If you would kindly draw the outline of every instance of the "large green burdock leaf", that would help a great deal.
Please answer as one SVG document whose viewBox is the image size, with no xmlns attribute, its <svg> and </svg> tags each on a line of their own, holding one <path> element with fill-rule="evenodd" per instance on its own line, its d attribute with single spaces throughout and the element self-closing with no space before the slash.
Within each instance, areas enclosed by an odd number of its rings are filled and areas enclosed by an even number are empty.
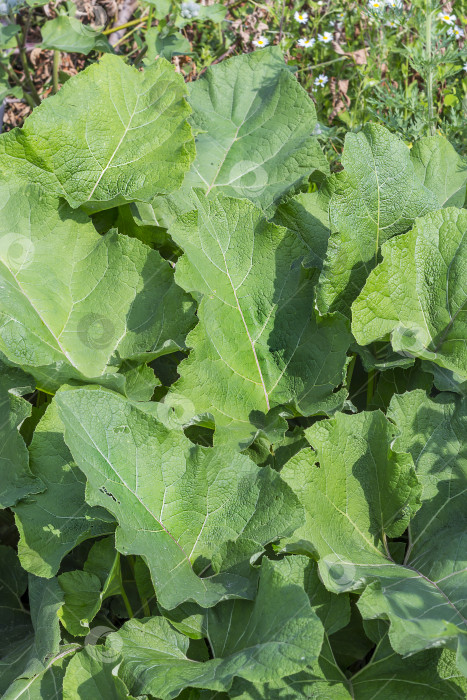
<svg viewBox="0 0 467 700">
<path fill-rule="evenodd" d="M 456 557 L 467 557 L 467 541 L 462 545 L 462 534 L 466 530 L 467 514 L 463 501 L 467 484 L 467 446 L 465 441 L 467 426 L 467 400 L 447 393 L 440 394 L 434 399 L 430 399 L 424 391 L 419 390 L 393 397 L 388 414 L 401 432 L 395 443 L 395 449 L 411 453 L 414 461 L 418 479 L 422 486 L 422 506 L 409 523 L 410 540 L 407 554 L 410 561 L 431 565 L 439 569 L 435 578 L 441 577 L 443 567 L 450 561 L 451 584 L 461 586 L 455 579 Z M 459 571 L 457 578 L 465 576 L 465 572 Z"/>
<path fill-rule="evenodd" d="M 423 361 L 422 366 L 425 372 L 429 372 L 431 376 L 433 376 L 434 385 L 439 391 L 443 391 L 457 393 L 463 396 L 467 396 L 467 378 L 458 375 L 454 372 L 429 361 Z M 412 387 L 415 388 L 422 388 L 420 387 Z"/>
<path fill-rule="evenodd" d="M 439 207 L 438 197 L 426 187 L 418 177 L 407 146 L 397 137 L 380 125 L 368 124 L 357 134 L 347 133 L 342 160 L 344 171 L 330 178 L 328 184 L 331 194 L 329 209 L 331 229 L 331 236 L 318 291 L 318 305 L 321 311 L 341 311 L 350 317 L 350 306 L 362 288 L 368 275 L 378 262 L 380 246 L 388 239 L 407 230 L 413 223 L 416 217 Z"/>
<path fill-rule="evenodd" d="M 14 508 L 20 539 L 18 546 L 19 557 L 23 568 L 37 576 L 49 578 L 57 573 L 62 558 L 78 544 L 84 540 L 111 532 L 113 528 L 113 520 L 106 510 L 99 508 L 91 508 L 84 500 L 85 478 L 74 462 L 63 438 L 63 426 L 58 418 L 56 405 L 54 401 L 49 407 L 37 427 L 29 449 L 31 471 L 42 482 L 45 490 L 20 501 Z"/>
<path fill-rule="evenodd" d="M 90 624 L 99 611 L 105 599 L 122 593 L 123 588 L 120 555 L 115 549 L 114 536 L 101 539 L 94 543 L 84 564 L 84 570 L 78 569 L 61 573 L 57 578 L 64 595 L 64 603 L 58 613 L 61 622 L 70 634 L 76 637 L 88 635 L 90 631 Z"/>
<path fill-rule="evenodd" d="M 431 213 L 419 220 L 411 231 L 386 243 L 383 247 L 383 261 L 371 274 L 362 292 L 352 307 L 352 329 L 357 340 L 362 346 L 378 339 L 390 339 L 394 350 L 409 356 L 423 358 L 454 372 L 464 380 L 467 376 L 467 268 L 466 264 L 467 248 L 467 211 L 449 208 Z"/>
<path fill-rule="evenodd" d="M 385 371 L 379 374 L 375 391 L 368 408 L 372 409 L 377 408 L 386 411 L 393 395 L 400 394 L 417 389 L 422 389 L 427 392 L 431 390 L 433 383 L 433 375 L 419 367 L 417 362 L 414 366 L 406 368 L 397 367 Z"/>
<path fill-rule="evenodd" d="M 157 194 L 169 193 L 178 188 L 194 157 L 194 142 L 187 120 L 190 110 L 185 99 L 186 89 L 183 79 L 166 60 L 160 59 L 143 73 L 128 65 L 119 57 L 107 55 L 64 84 L 58 95 L 47 100 L 27 119 L 23 128 L 14 130 L 0 137 L 0 176 L 10 182 L 16 180 L 42 185 L 46 191 L 66 198 L 73 207 L 85 205 L 94 211 L 136 200 L 149 200 Z"/>
<path fill-rule="evenodd" d="M 323 640 L 323 626 L 313 610 L 306 592 L 301 586 L 289 582 L 287 562 L 273 562 L 263 559 L 258 592 L 255 601 L 233 601 L 225 602 L 206 612 L 205 621 L 206 634 L 214 657 L 202 664 L 187 657 L 189 640 L 173 629 L 165 619 L 156 617 L 144 622 L 133 620 L 125 624 L 120 631 L 107 637 L 106 645 L 121 654 L 122 661 L 117 672 L 134 695 L 148 693 L 163 700 L 175 698 L 184 687 L 206 688 L 218 691 L 228 691 L 235 677 L 240 677 L 252 682 L 265 683 L 299 671 L 317 659 Z"/>
<path fill-rule="evenodd" d="M 104 649 L 98 645 L 88 645 L 74 655 L 68 664 L 63 682 L 63 700 L 88 700 L 92 698 L 106 700 L 132 700 L 132 696 L 129 695 L 125 685 L 121 679 L 113 673 L 114 665 L 109 658 L 106 658 Z"/>
<path fill-rule="evenodd" d="M 448 393 L 439 394 L 435 399 L 429 399 L 423 391 L 418 390 L 393 397 L 388 414 L 401 432 L 394 445 L 395 449 L 409 452 L 413 458 L 418 479 L 422 487 L 421 499 L 422 505 L 409 524 L 409 541 L 405 562 L 408 566 L 417 571 L 437 590 L 444 608 L 436 614 L 456 623 L 466 632 L 467 603 L 464 594 L 467 584 L 467 515 L 464 502 L 467 491 L 467 400 Z M 394 647 L 404 653 L 410 648 L 405 637 L 408 633 L 406 620 L 394 621 L 389 635 Z M 425 615 L 429 618 L 430 611 L 421 610 L 417 628 L 420 636 L 431 632 L 424 620 Z M 467 664 L 464 660 L 463 672 L 467 676 Z M 414 638 L 417 632 L 411 629 L 411 633 Z M 450 630 L 454 637 L 456 630 Z"/>
<path fill-rule="evenodd" d="M 452 206 L 462 207 L 466 197 L 467 173 L 467 161 L 459 156 L 448 140 L 439 135 L 423 138 L 416 141 L 410 152 L 416 175 L 419 179 L 438 199 L 438 208 Z"/>
<path fill-rule="evenodd" d="M 15 552 L 12 548 L 0 545 L 0 633 L 0 658 L 4 657 L 12 647 L 24 640 L 31 632 L 31 619 L 29 611 L 22 605 L 21 598 L 27 589 L 27 574 L 22 570 Z M 5 672 L 4 664 L 0 661 L 0 668 Z"/>
<path fill-rule="evenodd" d="M 107 37 L 102 35 L 102 32 L 98 31 L 74 17 L 70 17 L 66 15 L 60 15 L 54 19 L 45 22 L 41 27 L 42 43 L 43 48 L 69 52 L 76 52 L 88 55 L 91 51 L 96 50 L 106 52 L 111 52 L 112 48 L 109 43 Z"/>
<path fill-rule="evenodd" d="M 466 430 L 465 406 L 446 393 L 434 401 L 418 390 L 393 399 L 390 415 L 397 421 L 397 429 L 378 411 L 350 416 L 339 414 L 333 419 L 315 424 L 305 434 L 317 452 L 305 450 L 295 456 L 282 470 L 281 475 L 294 489 L 305 507 L 307 522 L 296 534 L 296 547 L 314 546 L 319 556 L 320 573 L 325 584 L 332 591 L 365 590 L 358 603 L 364 618 L 386 618 L 390 620 L 389 638 L 395 651 L 404 655 L 432 647 L 445 645 L 458 650 L 458 666 L 465 670 L 465 602 L 463 596 L 467 555 L 465 545 L 465 515 L 462 511 L 462 496 L 466 488 L 465 450 L 460 437 Z M 398 565 L 391 556 L 388 538 L 400 536 L 410 520 L 411 539 L 403 565 Z M 403 434 L 393 442 L 398 427 Z M 416 464 L 417 484 L 411 458 Z M 289 539 L 287 549 L 294 549 Z"/>
<path fill-rule="evenodd" d="M 394 652 L 386 634 L 378 643 L 369 663 L 352 677 L 349 682 L 354 700 L 373 700 L 378 697 L 390 700 L 451 700 L 464 698 L 467 687 L 467 681 L 458 675 L 453 660 L 453 654 L 448 651 L 430 650 L 405 659 Z"/>
<path fill-rule="evenodd" d="M 42 671 L 39 671 L 30 677 L 20 677 L 13 682 L 2 697 L 2 700 L 49 700 L 61 697 L 62 686 L 64 674 L 64 668 L 68 657 L 76 652 L 76 647 L 68 645 L 60 649 L 58 653 L 49 660 Z"/>
<path fill-rule="evenodd" d="M 65 429 L 65 438 L 76 462 L 88 479 L 86 497 L 90 505 L 102 505 L 113 514 L 119 523 L 116 535 L 116 547 L 123 554 L 141 554 L 149 566 L 160 606 L 169 609 L 189 600 L 208 607 L 227 597 L 251 597 L 254 584 L 249 577 L 248 559 L 287 531 L 290 535 L 302 520 L 302 511 L 295 496 L 274 471 L 267 467 L 260 469 L 247 457 L 227 448 L 205 448 L 192 444 L 180 430 L 169 430 L 155 419 L 156 404 L 135 404 L 117 394 L 98 388 L 93 387 L 60 392 L 56 397 Z M 226 572 L 232 565 L 241 565 L 241 571 Z"/>
<path fill-rule="evenodd" d="M 58 582 L 63 593 L 64 603 L 58 614 L 61 622 L 68 632 L 76 637 L 85 636 L 90 632 L 90 623 L 101 607 L 101 584 L 99 578 L 94 574 L 79 570 L 74 571 L 67 571 L 58 576 Z"/>
<path fill-rule="evenodd" d="M 286 67 L 281 52 L 276 46 L 263 51 L 240 55 L 208 69 L 201 80 L 193 82 L 189 89 L 189 101 L 193 111 L 191 119 L 196 134 L 196 158 L 183 186 L 206 187 L 206 192 L 218 190 L 227 195 L 246 197 L 266 208 L 278 200 L 286 192 L 306 178 L 316 169 L 328 172 L 328 165 L 316 139 L 312 134 L 317 121 L 313 102 Z"/>
<path fill-rule="evenodd" d="M 19 432 L 20 425 L 31 413 L 31 404 L 22 398 L 22 394 L 31 393 L 34 389 L 34 382 L 31 377 L 18 368 L 12 368 L 3 363 L 0 358 L 0 507 L 5 508 L 13 505 L 20 499 L 32 493 L 36 493 L 44 489 L 43 483 L 30 471 L 28 452 L 23 439 Z"/>
<path fill-rule="evenodd" d="M 310 698 L 320 700 L 354 700 L 348 689 L 350 685 L 344 674 L 335 661 L 327 636 L 325 636 L 319 659 L 312 664 L 305 670 L 277 681 L 262 684 L 256 683 L 248 683 L 242 680 L 236 680 L 230 693 L 220 698 L 215 695 L 201 695 L 202 700 L 228 700 L 233 697 L 237 700 L 301 700 Z"/>
<path fill-rule="evenodd" d="M 53 391 L 68 378 L 106 380 L 103 375 L 116 372 L 124 359 L 150 351 L 149 359 L 183 346 L 185 336 L 193 322 L 192 301 L 175 285 L 171 265 L 138 240 L 110 232 L 103 237 L 98 234 L 87 216 L 63 203 L 43 201 L 36 187 L 14 190 L 0 205 L 0 349 L 10 361 L 30 371 L 41 387 Z"/>
<path fill-rule="evenodd" d="M 393 451 L 390 446 L 396 431 L 380 411 L 350 415 L 338 413 L 332 419 L 318 422 L 304 432 L 314 450 L 306 449 L 294 456 L 281 471 L 282 476 L 292 487 L 304 505 L 307 519 L 305 525 L 296 532 L 293 537 L 312 542 L 321 557 L 333 552 L 329 532 L 330 528 L 340 545 L 333 550 L 338 554 L 343 546 L 346 552 L 361 553 L 364 562 L 383 566 L 386 553 L 384 543 L 386 538 L 400 536 L 407 527 L 410 517 L 419 507 L 419 487 L 410 455 Z"/>
<path fill-rule="evenodd" d="M 332 635 L 344 627 L 349 621 L 351 615 L 349 597 L 345 594 L 337 595 L 328 591 L 323 585 L 319 577 L 317 562 L 305 556 L 297 555 L 285 557 L 282 561 L 281 566 L 282 575 L 288 579 L 290 583 L 297 584 L 303 587 L 309 598 L 312 607 L 321 621 L 325 630 L 326 635 Z"/>
<path fill-rule="evenodd" d="M 325 639 L 319 665 L 314 663 L 312 669 L 287 678 L 276 684 L 271 683 L 263 686 L 241 682 L 234 683 L 233 690 L 225 699 L 232 698 L 236 700 L 301 700 L 305 698 L 320 700 L 375 700 L 380 697 L 385 700 L 452 700 L 464 698 L 467 687 L 467 682 L 456 670 L 452 652 L 445 650 L 432 650 L 423 652 L 405 659 L 393 651 L 386 634 L 378 643 L 368 663 L 359 671 L 347 679 L 335 662 L 329 640 Z M 214 694 L 210 697 L 206 694 L 202 700 L 225 700 Z"/>
<path fill-rule="evenodd" d="M 303 192 L 287 199 L 278 206 L 273 219 L 274 223 L 292 230 L 302 241 L 309 251 L 303 265 L 309 267 L 315 267 L 321 270 L 325 259 L 330 232 L 329 211 L 329 195 L 326 189 L 314 193 Z"/>
<path fill-rule="evenodd" d="M 171 218 L 174 214 L 189 210 L 190 188 L 204 188 L 205 193 L 218 192 L 231 196 L 249 199 L 265 209 L 272 206 L 287 192 L 297 186 L 315 170 L 328 173 L 329 166 L 313 133 L 316 122 L 316 111 L 312 101 L 285 65 L 282 53 L 277 46 L 260 51 L 240 55 L 208 68 L 202 78 L 189 84 L 189 103 L 193 110 L 191 121 L 196 138 L 196 158 L 184 181 L 182 189 L 170 198 L 174 209 L 167 215 L 167 204 L 159 197 L 154 203 L 157 218 Z"/>
<path fill-rule="evenodd" d="M 254 700 L 277 700 L 281 699 L 296 700 L 303 698 L 322 698 L 326 700 L 350 700 L 345 675 L 336 662 L 328 637 L 347 625 L 350 617 L 349 597 L 345 594 L 335 595 L 325 589 L 318 575 L 317 563 L 304 556 L 287 557 L 280 562 L 282 576 L 291 584 L 301 586 L 308 595 L 312 608 L 322 622 L 325 634 L 319 657 L 307 665 L 305 669 L 292 675 L 285 675 L 281 678 L 264 683 L 250 682 L 243 679 L 236 679 L 228 697 Z"/>
<path fill-rule="evenodd" d="M 61 671 L 54 666 L 59 665 L 63 654 L 59 647 L 60 641 L 60 629 L 57 612 L 63 601 L 62 593 L 57 580 L 46 580 L 33 576 L 29 576 L 22 570 L 15 552 L 10 548 L 0 546 L 0 692 L 5 700 L 54 697 L 46 694 L 54 684 L 55 676 L 60 682 Z M 24 607 L 21 598 L 26 590 L 28 584 L 29 610 Z"/>
<path fill-rule="evenodd" d="M 215 419 L 217 440 L 246 447 L 260 430 L 268 431 L 269 410 L 286 404 L 292 411 L 307 415 L 322 412 L 331 412 L 341 405 L 345 397 L 343 392 L 332 393 L 343 382 L 346 351 L 350 341 L 345 320 L 339 315 L 319 317 L 314 308 L 314 285 L 317 271 L 303 267 L 302 262 L 309 253 L 308 248 L 295 233 L 266 221 L 256 207 L 248 201 L 224 197 L 208 200 L 198 194 L 198 209 L 182 217 L 170 230 L 172 236 L 185 253 L 177 265 L 176 279 L 180 285 L 202 299 L 198 311 L 199 324 L 188 336 L 187 344 L 193 348 L 190 356 L 178 367 L 181 377 L 173 389 L 174 396 L 191 400 L 193 415 L 208 413 Z"/>
</svg>

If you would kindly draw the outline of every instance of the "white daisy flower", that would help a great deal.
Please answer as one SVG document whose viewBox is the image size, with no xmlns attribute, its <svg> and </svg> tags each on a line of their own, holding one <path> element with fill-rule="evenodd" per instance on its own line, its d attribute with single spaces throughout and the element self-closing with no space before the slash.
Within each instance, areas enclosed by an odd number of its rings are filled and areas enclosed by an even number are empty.
<svg viewBox="0 0 467 700">
<path fill-rule="evenodd" d="M 438 19 L 447 24 L 452 25 L 456 22 L 456 17 L 454 14 L 444 13 L 439 13 L 438 15 Z"/>
<path fill-rule="evenodd" d="M 383 4 L 382 0 L 370 0 L 368 4 L 368 7 L 373 10 L 377 11 L 381 11 L 383 8 Z"/>
<path fill-rule="evenodd" d="M 338 20 L 343 20 L 345 17 L 345 12 L 341 12 L 337 14 L 337 16 Z"/>
<path fill-rule="evenodd" d="M 395 27 L 396 29 L 399 25 L 399 23 L 395 20 L 390 20 L 386 22 L 386 26 L 387 26 L 394 29 Z"/>
<path fill-rule="evenodd" d="M 329 32 L 324 31 L 323 34 L 318 34 L 318 40 L 323 43 L 330 43 L 333 39 L 333 35 Z"/>
<path fill-rule="evenodd" d="M 299 23 L 302 24 L 306 24 L 308 21 L 309 17 L 308 13 L 304 12 L 300 12 L 296 11 L 294 15 L 294 19 Z"/>
<path fill-rule="evenodd" d="M 402 0 L 386 0 L 386 5 L 394 9 L 402 9 Z"/>
<path fill-rule="evenodd" d="M 319 0 L 317 3 L 317 5 L 321 7 L 323 5 L 323 1 L 321 0 Z"/>
<path fill-rule="evenodd" d="M 257 40 L 253 40 L 252 42 L 253 46 L 257 47 L 258 48 L 262 48 L 268 45 L 269 44 L 269 40 L 265 37 L 264 36 L 260 36 Z"/>
<path fill-rule="evenodd" d="M 457 39 L 461 38 L 465 35 L 464 34 L 463 30 L 459 27 L 457 26 L 453 26 L 455 27 L 450 27 L 447 32 L 448 35 L 453 36 Z"/>
<path fill-rule="evenodd" d="M 315 39 L 313 38 L 300 38 L 298 41 L 298 46 L 304 48 L 311 48 L 313 47 L 315 43 Z"/>
<path fill-rule="evenodd" d="M 328 81 L 328 77 L 323 73 L 324 74 L 320 74 L 316 79 L 315 78 L 314 85 L 318 87 L 322 87 L 325 86 Z"/>
</svg>

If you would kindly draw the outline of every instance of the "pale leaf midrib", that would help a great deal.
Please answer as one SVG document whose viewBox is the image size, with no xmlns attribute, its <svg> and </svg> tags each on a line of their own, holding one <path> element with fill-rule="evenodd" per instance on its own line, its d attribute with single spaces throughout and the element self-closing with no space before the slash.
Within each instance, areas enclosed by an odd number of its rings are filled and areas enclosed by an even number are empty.
<svg viewBox="0 0 467 700">
<path fill-rule="evenodd" d="M 222 255 L 224 260 L 226 274 L 232 289 L 236 304 L 239 313 L 251 348 L 258 373 L 260 379 L 260 383 L 264 394 L 267 410 L 268 412 L 270 409 L 270 405 L 269 398 L 261 368 L 255 347 L 255 344 L 251 336 L 242 310 L 239 301 L 236 289 L 230 274 L 225 254 L 218 239 L 216 238 Z"/>
<path fill-rule="evenodd" d="M 129 493 L 133 495 L 148 514 L 161 526 L 163 530 L 179 548 L 185 560 L 192 569 L 192 565 L 190 560 L 186 553 L 180 544 L 164 525 L 139 497 L 137 493 L 131 489 L 127 483 L 119 473 L 115 467 L 99 448 L 99 447 L 84 425 L 80 422 L 82 428 L 88 437 L 94 447 L 108 465 L 112 472 L 120 479 L 120 483 L 124 486 Z M 107 479 L 100 471 L 99 474 Z"/>
</svg>

